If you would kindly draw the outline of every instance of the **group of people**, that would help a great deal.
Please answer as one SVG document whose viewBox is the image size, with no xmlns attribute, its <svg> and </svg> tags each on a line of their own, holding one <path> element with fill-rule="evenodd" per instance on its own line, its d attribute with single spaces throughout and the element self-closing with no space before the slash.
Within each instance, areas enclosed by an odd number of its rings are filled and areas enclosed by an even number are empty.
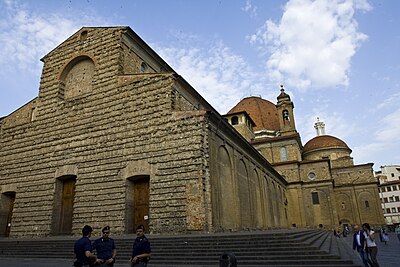
<svg viewBox="0 0 400 267">
<path fill-rule="evenodd" d="M 92 243 L 90 239 L 93 230 L 91 226 L 85 225 L 82 230 L 82 237 L 74 243 L 74 251 L 76 258 L 74 265 L 76 267 L 81 267 L 86 266 L 90 267 L 99 266 L 104 266 L 113 267 L 116 257 L 116 248 L 114 240 L 110 236 L 110 226 L 105 226 L 102 230 L 102 237 L 96 240 Z M 353 227 L 354 232 L 353 237 L 353 249 L 359 253 L 365 267 L 379 267 L 377 260 L 377 254 L 378 250 L 375 240 L 375 232 L 368 223 L 364 223 L 361 229 L 358 224 Z M 151 250 L 150 243 L 144 234 L 145 229 L 143 225 L 139 225 L 136 229 L 136 233 L 137 237 L 134 241 L 132 251 L 132 255 L 128 262 L 132 267 L 146 267 L 151 255 Z M 400 226 L 396 226 L 396 233 L 400 242 Z M 335 235 L 337 234 L 335 230 Z"/>
<path fill-rule="evenodd" d="M 354 225 L 353 230 L 354 230 L 353 241 L 353 249 L 358 252 L 362 260 L 365 267 L 379 267 L 377 259 L 377 255 L 378 249 L 375 240 L 375 232 L 368 223 L 364 223 L 360 229 L 359 225 Z"/>
<path fill-rule="evenodd" d="M 102 230 L 102 237 L 96 240 L 92 243 L 90 239 L 93 230 L 91 226 L 85 225 L 82 230 L 82 237 L 74 243 L 74 251 L 76 258 L 73 266 L 77 267 L 81 267 L 85 266 L 92 267 L 96 266 L 113 267 L 116 257 L 117 252 L 114 240 L 110 236 L 110 226 L 105 226 Z M 149 241 L 144 234 L 145 229 L 143 225 L 139 225 L 136 229 L 136 233 L 137 237 L 134 241 L 132 251 L 132 255 L 128 262 L 132 267 L 146 267 L 151 255 L 151 249 Z"/>
</svg>

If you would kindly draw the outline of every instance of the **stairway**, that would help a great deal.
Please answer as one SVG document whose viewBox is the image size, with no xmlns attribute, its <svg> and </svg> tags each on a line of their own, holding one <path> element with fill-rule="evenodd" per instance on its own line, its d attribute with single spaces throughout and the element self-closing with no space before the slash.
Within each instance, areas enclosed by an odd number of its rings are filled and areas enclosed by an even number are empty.
<svg viewBox="0 0 400 267">
<path fill-rule="evenodd" d="M 225 252 L 234 254 L 237 260 L 237 266 L 251 267 L 256 266 L 267 266 L 286 267 L 293 266 L 312 267 L 333 266 L 342 267 L 359 266 L 343 253 L 337 240 L 330 232 L 318 230 L 305 230 L 292 229 L 288 230 L 278 230 L 251 232 L 228 233 L 170 236 L 148 235 L 152 249 L 152 256 L 148 267 L 167 266 L 219 266 L 221 255 Z M 69 237 L 50 237 L 38 239 L 0 239 L 0 257 L 6 258 L 15 257 L 36 258 L 40 257 L 73 259 L 73 244 L 76 239 Z M 114 237 L 117 248 L 117 265 L 126 266 L 130 255 L 134 236 L 120 236 Z"/>
</svg>

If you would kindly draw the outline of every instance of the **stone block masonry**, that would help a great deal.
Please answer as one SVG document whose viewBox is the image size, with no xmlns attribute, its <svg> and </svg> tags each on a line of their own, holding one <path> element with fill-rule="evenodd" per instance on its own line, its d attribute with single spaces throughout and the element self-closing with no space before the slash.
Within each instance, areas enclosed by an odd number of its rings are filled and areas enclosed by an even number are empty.
<svg viewBox="0 0 400 267">
<path fill-rule="evenodd" d="M 73 233 L 79 233 L 83 224 L 91 224 L 97 229 L 106 224 L 111 225 L 114 233 L 125 233 L 126 182 L 119 174 L 128 163 L 140 160 L 146 160 L 152 167 L 150 190 L 151 232 L 174 231 L 188 228 L 201 231 L 205 225 L 200 216 L 187 213 L 187 208 L 195 213 L 202 204 L 202 199 L 197 192 L 202 190 L 198 181 L 202 171 L 201 149 L 204 136 L 204 113 L 177 116 L 172 104 L 174 78 L 172 74 L 136 74 L 134 80 L 125 84 L 116 82 L 122 63 L 118 62 L 122 50 L 119 44 L 123 30 L 118 28 L 104 29 L 91 29 L 89 34 L 91 42 L 87 44 L 76 40 L 78 36 L 73 36 L 45 57 L 39 97 L 35 106 L 37 113 L 35 120 L 19 125 L 8 123 L 14 117 L 6 118 L 1 131 L 1 186 L 16 185 L 16 198 L 13 215 L 11 236 L 24 236 L 49 235 L 53 231 L 51 222 L 54 216 L 54 204 L 56 196 L 56 171 L 65 166 L 75 166 L 77 176 L 73 212 Z M 78 92 L 66 100 L 59 91 L 62 83 L 59 79 L 73 57 L 92 54 L 95 67 L 91 92 L 82 94 Z M 191 217 L 195 217 L 195 222 L 187 222 Z M 70 175 L 76 173 L 67 172 L 62 175 Z M 82 77 L 73 77 L 79 81 Z"/>
<path fill-rule="evenodd" d="M 284 190 L 285 182 L 273 168 L 185 81 L 172 70 L 167 64 L 128 27 L 109 27 L 105 28 L 83 28 L 66 40 L 43 58 L 44 64 L 38 97 L 8 116 L 0 120 L 0 214 L 0 227 L 8 225 L 6 229 L 11 237 L 30 237 L 66 234 L 78 235 L 85 224 L 91 225 L 97 234 L 104 225 L 110 225 L 114 234 L 133 233 L 135 224 L 146 223 L 150 233 L 177 233 L 256 228 L 278 227 L 285 224 L 283 201 L 266 204 L 268 191 L 276 195 Z M 218 163 L 222 154 L 218 152 L 228 143 L 231 148 L 227 150 L 226 164 L 234 167 L 230 170 Z M 230 224 L 225 207 L 234 204 L 233 213 L 237 218 Z M 275 184 L 274 189 L 266 189 L 266 176 Z M 225 192 L 226 180 L 234 187 Z M 257 218 L 256 224 L 249 218 Z M 228 201 L 234 198 L 235 204 Z M 266 208 L 274 206 L 273 211 Z M 233 163 L 228 163 L 230 157 Z"/>
</svg>

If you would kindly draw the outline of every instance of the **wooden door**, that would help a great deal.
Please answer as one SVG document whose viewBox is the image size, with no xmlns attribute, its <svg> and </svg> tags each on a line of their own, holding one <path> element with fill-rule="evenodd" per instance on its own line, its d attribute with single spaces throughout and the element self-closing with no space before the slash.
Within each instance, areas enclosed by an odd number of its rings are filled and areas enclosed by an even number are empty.
<svg viewBox="0 0 400 267">
<path fill-rule="evenodd" d="M 75 179 L 64 180 L 63 183 L 62 195 L 61 204 L 60 225 L 59 226 L 59 234 L 71 234 L 72 230 L 73 207 L 75 191 Z"/>
<path fill-rule="evenodd" d="M 149 178 L 146 178 L 134 181 L 134 188 L 133 192 L 134 196 L 134 211 L 133 216 L 134 216 L 133 220 L 135 229 L 140 224 L 144 225 L 146 232 L 150 231 L 149 230 Z"/>
<path fill-rule="evenodd" d="M 15 200 L 15 193 L 7 195 L 9 199 L 9 207 L 8 211 L 7 220 L 6 229 L 4 234 L 7 238 L 9 236 L 11 228 L 12 217 L 13 211 Z"/>
</svg>

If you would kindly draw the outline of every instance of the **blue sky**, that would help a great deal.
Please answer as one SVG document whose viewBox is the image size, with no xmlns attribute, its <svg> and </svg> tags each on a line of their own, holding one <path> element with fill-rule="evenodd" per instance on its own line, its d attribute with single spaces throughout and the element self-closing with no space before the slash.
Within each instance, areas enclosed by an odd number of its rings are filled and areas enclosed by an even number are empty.
<svg viewBox="0 0 400 267">
<path fill-rule="evenodd" d="M 42 64 L 39 59 L 83 26 L 129 26 L 151 46 L 211 104 L 223 115 L 245 96 L 257 95 L 276 103 L 280 83 L 284 85 L 295 104 L 296 124 L 304 144 L 315 136 L 314 124 L 318 116 L 326 125 L 326 133 L 343 139 L 353 151 L 352 155 L 356 164 L 373 162 L 375 171 L 382 165 L 400 164 L 400 38 L 399 19 L 400 1 L 390 0 L 270 0 L 204 0 L 200 1 L 190 0 L 62 0 L 44 1 L 0 0 L 0 117 L 7 115 L 38 95 Z"/>
</svg>

